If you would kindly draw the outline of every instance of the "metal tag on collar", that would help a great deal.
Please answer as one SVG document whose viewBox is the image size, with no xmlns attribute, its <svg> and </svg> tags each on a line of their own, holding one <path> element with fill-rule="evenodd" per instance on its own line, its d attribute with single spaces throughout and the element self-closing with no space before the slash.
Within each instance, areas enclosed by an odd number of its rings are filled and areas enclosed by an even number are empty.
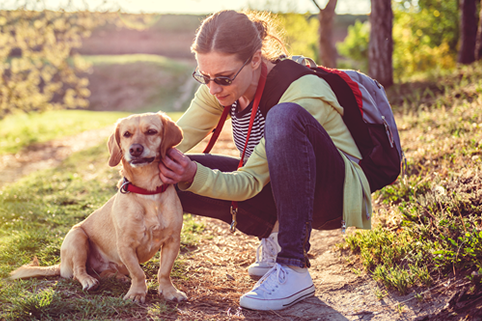
<svg viewBox="0 0 482 321">
<path fill-rule="evenodd" d="M 230 230 L 232 234 L 233 233 L 236 231 L 237 220 L 236 215 L 237 217 L 238 208 L 233 208 L 233 206 L 231 206 L 230 211 L 232 215 L 232 222 L 230 226 Z"/>
<path fill-rule="evenodd" d="M 130 193 L 127 188 L 130 183 L 124 176 L 124 180 L 122 184 L 119 189 L 119 191 L 120 193 L 125 194 Z"/>
<path fill-rule="evenodd" d="M 346 223 L 343 219 L 341 222 L 342 225 L 341 228 L 342 233 L 345 234 L 346 230 Z"/>
</svg>

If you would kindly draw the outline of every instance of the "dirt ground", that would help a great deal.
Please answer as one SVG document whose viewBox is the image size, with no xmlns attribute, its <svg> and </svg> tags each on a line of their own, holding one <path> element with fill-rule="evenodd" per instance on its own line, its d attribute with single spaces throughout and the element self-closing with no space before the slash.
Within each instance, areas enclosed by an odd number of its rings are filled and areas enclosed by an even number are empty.
<svg viewBox="0 0 482 321">
<path fill-rule="evenodd" d="M 313 231 L 311 240 L 312 248 L 310 252 L 312 268 L 310 272 L 316 287 L 316 295 L 282 311 L 256 312 L 241 309 L 238 304 L 239 296 L 253 287 L 255 282 L 248 277 L 247 268 L 255 259 L 256 249 L 259 243 L 257 239 L 238 232 L 231 234 L 227 224 L 207 218 L 198 218 L 206 224 L 205 236 L 195 251 L 185 254 L 190 281 L 178 282 L 178 287 L 187 293 L 190 298 L 188 302 L 178 306 L 177 320 L 209 319 L 222 320 L 421 320 L 438 320 L 437 314 L 450 310 L 448 304 L 465 284 L 460 281 L 452 281 L 438 282 L 431 288 L 422 293 L 423 300 L 416 299 L 413 294 L 401 297 L 395 292 L 386 289 L 363 272 L 361 266 L 341 254 L 335 245 L 343 242 L 344 235 L 339 230 L 327 231 Z M 5 155 L 0 158 L 0 186 L 13 182 L 22 176 L 37 170 L 55 166 L 72 153 L 106 141 L 113 128 L 109 127 L 104 129 L 85 132 L 78 135 L 46 143 L 14 155 Z M 213 151 L 236 155 L 230 135 L 228 124 Z"/>
</svg>

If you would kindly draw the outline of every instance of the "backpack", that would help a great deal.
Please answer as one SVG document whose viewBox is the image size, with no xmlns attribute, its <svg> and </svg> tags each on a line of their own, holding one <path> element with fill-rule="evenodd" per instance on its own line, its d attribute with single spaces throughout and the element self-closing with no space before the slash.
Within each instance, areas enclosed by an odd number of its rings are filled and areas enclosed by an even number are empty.
<svg viewBox="0 0 482 321">
<path fill-rule="evenodd" d="M 359 163 L 365 174 L 369 183 L 371 192 L 378 190 L 394 182 L 401 172 L 403 155 L 398 132 L 393 113 L 384 89 L 377 81 L 358 71 L 332 69 L 317 65 L 312 59 L 301 56 L 294 56 L 289 59 L 279 60 L 275 69 L 270 72 L 269 77 L 277 77 L 276 85 L 269 86 L 267 82 L 259 106 L 261 112 L 265 118 L 270 108 L 274 107 L 291 83 L 302 76 L 309 74 L 314 74 L 326 81 L 334 92 L 338 101 L 344 110 L 343 119 L 349 130 L 363 158 Z"/>
</svg>

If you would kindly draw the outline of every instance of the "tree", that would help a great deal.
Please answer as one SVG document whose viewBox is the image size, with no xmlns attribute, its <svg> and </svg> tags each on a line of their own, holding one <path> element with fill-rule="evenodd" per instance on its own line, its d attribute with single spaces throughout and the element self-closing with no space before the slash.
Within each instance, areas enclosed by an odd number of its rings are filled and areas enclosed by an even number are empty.
<svg viewBox="0 0 482 321">
<path fill-rule="evenodd" d="M 336 68 L 337 52 L 333 39 L 333 29 L 334 19 L 336 15 L 335 10 L 337 4 L 337 0 L 329 0 L 324 10 L 319 6 L 316 0 L 313 0 L 314 4 L 316 5 L 319 10 L 319 25 L 320 23 L 319 32 L 319 57 L 322 65 L 331 68 Z"/>
<path fill-rule="evenodd" d="M 482 0 L 481 0 L 479 18 L 479 23 L 476 41 L 475 58 L 477 60 L 482 60 Z"/>
<path fill-rule="evenodd" d="M 461 26 L 460 31 L 460 48 L 458 56 L 458 62 L 464 64 L 469 64 L 475 61 L 476 38 L 477 36 L 477 7 L 476 0 L 460 0 L 460 11 L 461 17 L 460 22 Z"/>
<path fill-rule="evenodd" d="M 369 75 L 379 81 L 383 86 L 388 87 L 393 84 L 393 67 L 392 63 L 393 43 L 392 31 L 393 23 L 393 13 L 391 5 L 391 0 L 371 0 L 371 10 L 370 19 L 371 27 L 370 31 L 369 50 L 368 54 L 369 60 Z"/>
</svg>

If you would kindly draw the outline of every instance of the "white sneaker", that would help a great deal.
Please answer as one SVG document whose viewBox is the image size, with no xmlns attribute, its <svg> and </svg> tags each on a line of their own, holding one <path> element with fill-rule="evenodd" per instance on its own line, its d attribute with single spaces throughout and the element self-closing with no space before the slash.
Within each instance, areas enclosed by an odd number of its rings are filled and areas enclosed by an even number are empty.
<svg viewBox="0 0 482 321">
<path fill-rule="evenodd" d="M 275 264 L 275 266 L 259 280 L 251 291 L 240 297 L 240 306 L 244 308 L 255 310 L 279 310 L 287 307 L 307 297 L 314 295 L 315 288 L 310 275 L 307 269 L 302 272 L 298 272 L 286 266 Z"/>
<path fill-rule="evenodd" d="M 251 278 L 258 280 L 268 272 L 276 263 L 277 254 L 282 250 L 278 243 L 278 233 L 274 232 L 267 238 L 263 238 L 260 244 L 257 249 L 256 254 L 256 261 L 248 267 L 248 273 Z M 261 249 L 261 255 L 259 254 Z"/>
</svg>

